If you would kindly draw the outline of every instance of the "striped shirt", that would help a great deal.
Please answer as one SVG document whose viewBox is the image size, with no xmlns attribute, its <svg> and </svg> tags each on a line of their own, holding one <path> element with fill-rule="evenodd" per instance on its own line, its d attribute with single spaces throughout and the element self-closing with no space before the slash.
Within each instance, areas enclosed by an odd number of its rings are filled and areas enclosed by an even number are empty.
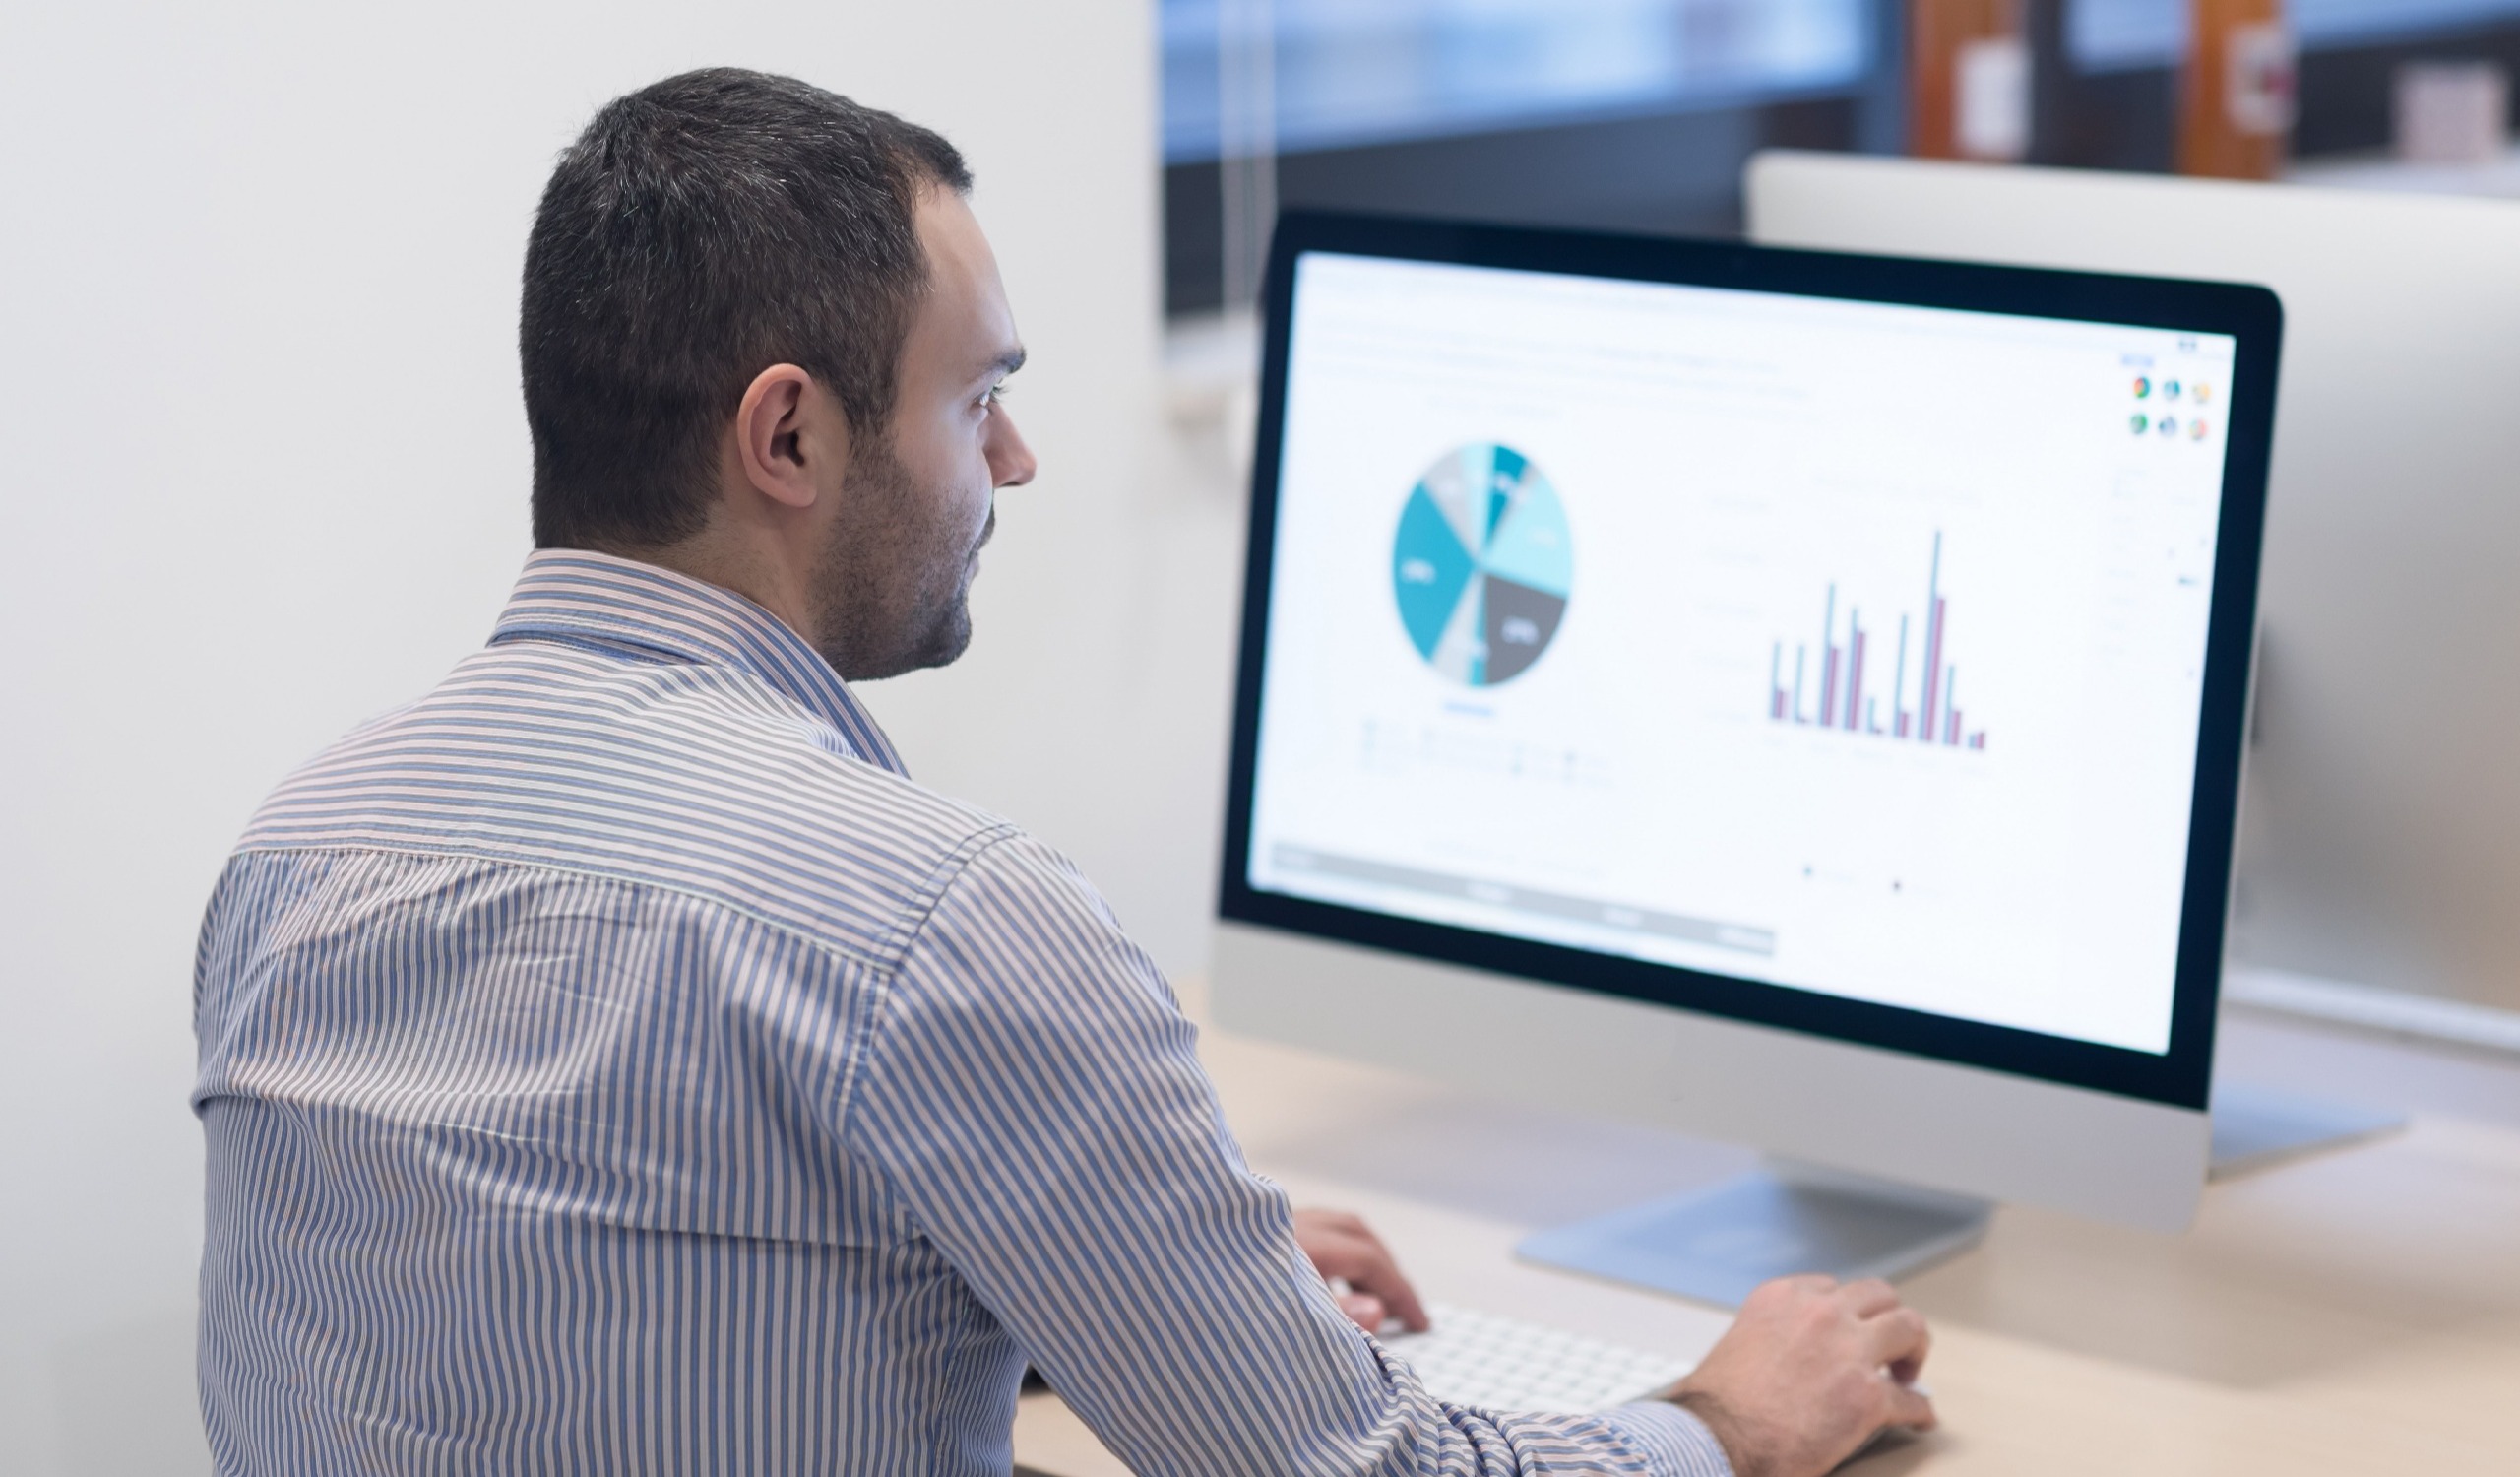
<svg viewBox="0 0 2520 1477">
<path fill-rule="evenodd" d="M 1029 1358 L 1118 1456 L 1143 1473 L 1722 1473 L 1723 1454 L 1692 1415 L 1658 1403 L 1582 1418 L 1503 1414 L 1444 1405 L 1344 1316 L 1294 1242 L 1285 1194 L 1244 1166 L 1167 985 L 1069 863 L 1011 824 L 914 786 L 879 729 L 808 643 L 753 603 L 656 567 L 579 551 L 533 555 L 489 644 L 417 703 L 359 729 L 284 781 L 256 815 L 214 892 L 199 944 L 195 998 L 209 1178 L 199 1371 L 209 1438 L 221 1473 L 1007 1473 L 1018 1381 Z"/>
</svg>

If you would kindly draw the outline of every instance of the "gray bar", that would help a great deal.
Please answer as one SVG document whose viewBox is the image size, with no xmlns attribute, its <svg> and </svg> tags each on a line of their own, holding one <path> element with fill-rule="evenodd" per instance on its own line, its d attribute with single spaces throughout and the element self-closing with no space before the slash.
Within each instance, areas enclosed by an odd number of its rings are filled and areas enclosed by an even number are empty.
<svg viewBox="0 0 2520 1477">
<path fill-rule="evenodd" d="M 1519 911 L 1685 940 L 1764 956 L 1774 956 L 1776 943 L 1774 931 L 1641 909 L 1377 862 L 1324 854 L 1282 843 L 1273 849 L 1272 860 L 1279 868 L 1368 882 L 1431 895 L 1463 898 Z"/>
</svg>

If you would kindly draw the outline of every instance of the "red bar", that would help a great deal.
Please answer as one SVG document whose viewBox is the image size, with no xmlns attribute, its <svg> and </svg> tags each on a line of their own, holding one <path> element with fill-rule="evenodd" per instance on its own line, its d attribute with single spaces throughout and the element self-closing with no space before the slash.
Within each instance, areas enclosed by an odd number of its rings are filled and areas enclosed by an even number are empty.
<svg viewBox="0 0 2520 1477">
<path fill-rule="evenodd" d="M 1961 710 L 1954 706 L 1948 718 L 1946 738 L 1944 741 L 1947 746 L 1957 746 L 1959 742 L 1959 730 L 1961 718 Z"/>
<path fill-rule="evenodd" d="M 1902 709 L 1896 716 L 1895 723 L 1895 737 L 1902 738 L 1908 738 L 1911 722 L 1911 715 Z"/>
<path fill-rule="evenodd" d="M 1824 681 L 1819 723 L 1823 727 L 1835 726 L 1835 702 L 1840 656 L 1840 648 L 1832 644 L 1827 649 L 1827 655 L 1824 667 Z"/>
<path fill-rule="evenodd" d="M 1969 746 L 1973 749 L 1983 751 L 1985 747 L 1986 737 L 1984 730 L 1970 736 Z"/>
</svg>

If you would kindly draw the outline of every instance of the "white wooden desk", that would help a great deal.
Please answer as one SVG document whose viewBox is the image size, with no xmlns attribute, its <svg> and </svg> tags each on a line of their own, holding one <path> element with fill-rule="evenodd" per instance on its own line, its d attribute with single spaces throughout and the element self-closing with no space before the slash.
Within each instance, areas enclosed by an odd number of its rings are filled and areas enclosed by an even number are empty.
<svg viewBox="0 0 2520 1477">
<path fill-rule="evenodd" d="M 1937 1340 L 1928 1373 L 1944 1425 L 1934 1436 L 1877 1451 L 1851 1472 L 1971 1474 L 2520 1473 L 2520 1067 L 2235 1017 L 2225 1024 L 2224 1061 L 2259 1082 L 2415 1109 L 2406 1135 L 2213 1187 L 2189 1235 L 2166 1238 L 2007 1207 L 1981 1250 L 1909 1281 L 1902 1290 L 1932 1319 Z M 1385 1073 L 1211 1032 L 1202 1049 L 1252 1162 L 1305 1203 L 1355 1208 L 1374 1222 L 1427 1295 L 1643 1347 L 1699 1353 L 1722 1331 L 1727 1316 L 1685 1302 L 1523 1264 L 1510 1252 L 1526 1231 L 1716 1178 L 1749 1163 L 1746 1154 L 1656 1133 L 1497 1106 Z M 1026 1400 L 1016 1433 L 1018 1463 L 1062 1477 L 1096 1477 L 1124 1470 L 1052 1396 Z"/>
</svg>

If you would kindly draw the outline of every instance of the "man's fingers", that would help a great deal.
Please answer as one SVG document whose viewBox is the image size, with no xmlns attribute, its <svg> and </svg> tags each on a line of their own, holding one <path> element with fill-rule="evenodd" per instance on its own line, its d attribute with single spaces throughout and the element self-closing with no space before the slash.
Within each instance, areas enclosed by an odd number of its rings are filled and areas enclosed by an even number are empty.
<svg viewBox="0 0 2520 1477">
<path fill-rule="evenodd" d="M 1937 1417 L 1929 1397 L 1904 1383 L 1889 1382 L 1889 1413 L 1885 1424 L 1917 1430 L 1931 1430 L 1937 1423 Z"/>
<path fill-rule="evenodd" d="M 1305 1249 L 1316 1269 L 1326 1278 L 1338 1278 L 1360 1284 L 1366 1280 L 1377 1254 L 1376 1250 L 1369 1245 L 1344 1235 L 1318 1237 Z"/>
<path fill-rule="evenodd" d="M 1907 1367 L 1910 1379 L 1922 1365 L 1930 1345 L 1930 1332 L 1922 1316 L 1911 1308 L 1900 1307 L 1866 1320 L 1860 1325 L 1871 1361 L 1876 1366 Z"/>
<path fill-rule="evenodd" d="M 1307 1213 L 1315 1217 L 1323 1228 L 1340 1236 L 1361 1241 L 1388 1257 L 1389 1250 L 1367 1222 L 1354 1213 L 1342 1211 L 1312 1211 Z"/>
<path fill-rule="evenodd" d="M 1350 1274 L 1350 1281 L 1356 1291 L 1373 1295 L 1385 1304 L 1391 1316 L 1398 1317 L 1411 1332 L 1424 1331 L 1429 1325 L 1429 1320 L 1416 1292 L 1388 1253 L 1376 1247 L 1364 1253 L 1362 1271 Z"/>
<path fill-rule="evenodd" d="M 1388 1310 L 1380 1298 L 1364 1293 L 1352 1292 L 1339 1295 L 1338 1302 L 1343 1312 L 1361 1328 L 1370 1333 L 1378 1333 L 1389 1317 Z"/>
<path fill-rule="evenodd" d="M 1428 1325 L 1426 1316 L 1413 1287 L 1399 1271 L 1395 1260 L 1377 1245 L 1355 1238 L 1342 1236 L 1318 1240 L 1310 1250 L 1315 1266 L 1325 1277 L 1343 1279 L 1354 1291 L 1380 1298 L 1391 1316 L 1399 1317 L 1411 1331 L 1423 1331 Z"/>
<path fill-rule="evenodd" d="M 1352 1236 L 1360 1236 L 1371 1240 L 1371 1234 L 1360 1217 L 1352 1212 L 1314 1208 L 1306 1208 L 1295 1213 L 1299 1228 L 1307 1228 Z"/>
<path fill-rule="evenodd" d="M 1377 1299 L 1383 1312 L 1368 1328 L 1378 1328 L 1384 1317 L 1396 1317 L 1411 1331 L 1424 1331 L 1430 1322 L 1414 1288 L 1400 1272 L 1395 1258 L 1360 1218 L 1346 1212 L 1307 1210 L 1297 1213 L 1298 1242 L 1321 1276 L 1346 1282 L 1351 1293 Z"/>
<path fill-rule="evenodd" d="M 1899 1295 L 1887 1282 L 1879 1279 L 1867 1279 L 1847 1284 L 1838 1290 L 1836 1294 L 1856 1316 L 1862 1318 L 1874 1316 L 1900 1305 Z"/>
<path fill-rule="evenodd" d="M 1430 1319 L 1413 1286 L 1393 1267 L 1391 1281 L 1380 1290 L 1390 1307 L 1391 1315 L 1399 1318 L 1406 1329 L 1412 1332 L 1424 1332 L 1430 1327 Z"/>
</svg>

